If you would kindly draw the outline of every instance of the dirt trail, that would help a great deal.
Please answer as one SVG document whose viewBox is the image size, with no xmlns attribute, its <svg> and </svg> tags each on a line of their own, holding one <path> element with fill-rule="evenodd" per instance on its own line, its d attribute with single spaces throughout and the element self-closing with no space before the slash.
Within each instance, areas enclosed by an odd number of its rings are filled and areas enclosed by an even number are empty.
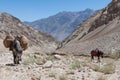
<svg viewBox="0 0 120 80">
<path fill-rule="evenodd" d="M 13 60 L 12 54 L 8 53 L 3 53 L 1 54 L 0 55 L 0 80 L 120 80 L 120 59 L 116 60 L 108 58 L 103 58 L 101 63 L 96 63 L 96 58 L 95 61 L 91 62 L 90 57 L 76 56 L 65 56 L 57 55 L 57 57 L 54 56 L 56 55 L 47 55 L 38 53 L 30 54 L 24 54 L 23 56 L 23 60 L 21 64 L 13 66 L 14 65 L 7 65 L 13 63 L 12 58 Z"/>
</svg>

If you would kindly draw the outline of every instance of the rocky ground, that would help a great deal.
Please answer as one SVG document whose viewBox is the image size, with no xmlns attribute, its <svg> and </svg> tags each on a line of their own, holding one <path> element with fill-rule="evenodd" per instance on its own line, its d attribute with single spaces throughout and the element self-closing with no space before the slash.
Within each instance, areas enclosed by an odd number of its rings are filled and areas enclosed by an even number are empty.
<svg viewBox="0 0 120 80">
<path fill-rule="evenodd" d="M 97 63 L 97 59 L 91 62 L 91 61 L 90 57 L 81 56 L 65 55 L 48 55 L 40 53 L 24 53 L 22 57 L 23 59 L 22 63 L 19 65 L 14 65 L 12 60 L 13 60 L 12 54 L 10 53 L 3 53 L 3 51 L 0 55 L 0 80 L 120 80 L 120 59 L 103 58 L 101 61 L 101 63 Z"/>
</svg>

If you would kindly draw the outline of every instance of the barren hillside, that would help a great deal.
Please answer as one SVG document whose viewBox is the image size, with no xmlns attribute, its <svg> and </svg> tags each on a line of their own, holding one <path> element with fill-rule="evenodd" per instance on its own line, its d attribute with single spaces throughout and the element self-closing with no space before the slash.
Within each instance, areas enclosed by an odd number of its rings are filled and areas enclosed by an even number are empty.
<svg viewBox="0 0 120 80">
<path fill-rule="evenodd" d="M 45 52 L 47 53 L 55 50 L 57 46 L 57 43 L 54 39 L 54 38 L 47 34 L 32 28 L 33 27 L 31 27 L 27 25 L 26 25 L 20 21 L 20 20 L 13 16 L 7 13 L 0 13 L 0 35 L 1 39 L 4 39 L 6 34 L 9 33 L 10 33 L 15 36 L 16 35 L 20 35 L 22 34 L 26 36 L 29 40 L 29 48 L 28 50 L 34 51 L 38 52 L 37 51 L 41 52 Z"/>
<path fill-rule="evenodd" d="M 90 53 L 91 50 L 96 48 L 100 48 L 98 49 L 102 50 L 107 53 L 117 51 L 115 50 L 120 50 L 120 1 L 118 0 L 112 0 L 112 1 L 108 6 L 101 10 L 96 12 L 95 14 L 78 26 L 76 30 L 71 34 L 73 35 L 71 35 L 63 41 L 63 44 L 62 48 L 56 51 L 58 53 L 65 53 L 82 54 L 86 54 Z"/>
</svg>

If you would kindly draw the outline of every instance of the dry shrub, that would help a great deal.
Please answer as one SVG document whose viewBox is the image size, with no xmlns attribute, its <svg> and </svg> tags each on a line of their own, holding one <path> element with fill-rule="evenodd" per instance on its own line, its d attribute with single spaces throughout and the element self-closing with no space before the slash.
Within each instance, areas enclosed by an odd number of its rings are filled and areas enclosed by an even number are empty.
<svg viewBox="0 0 120 80">
<path fill-rule="evenodd" d="M 54 77 L 55 78 L 56 77 L 54 72 L 50 72 L 49 75 L 49 77 Z"/>
<path fill-rule="evenodd" d="M 93 64 L 86 64 L 86 66 L 87 66 L 93 70 L 96 71 L 100 71 L 100 66 Z"/>
<path fill-rule="evenodd" d="M 110 74 L 114 73 L 115 69 L 115 67 L 113 63 L 108 63 L 106 64 L 101 67 L 97 65 L 93 65 L 93 64 L 87 66 L 89 67 L 93 70 L 99 72 L 101 72 L 105 74 Z"/>
<path fill-rule="evenodd" d="M 78 60 L 74 60 L 70 66 L 71 69 L 79 69 L 81 66 L 81 62 Z"/>
<path fill-rule="evenodd" d="M 99 76 L 97 80 L 105 80 L 107 79 L 103 76 Z"/>
<path fill-rule="evenodd" d="M 59 80 L 68 80 L 66 75 L 61 75 L 60 77 L 59 75 Z"/>
<path fill-rule="evenodd" d="M 115 53 L 112 53 L 110 52 L 105 55 L 113 59 L 119 59 L 120 57 L 120 50 L 116 50 Z"/>
<path fill-rule="evenodd" d="M 114 73 L 115 69 L 115 67 L 113 63 L 107 63 L 107 64 L 103 66 L 100 70 L 100 72 L 104 73 L 105 74 L 110 74 Z"/>
<path fill-rule="evenodd" d="M 30 54 L 26 54 L 26 58 L 24 59 L 23 60 L 23 64 L 26 65 L 34 63 L 38 64 L 42 64 L 46 62 L 45 61 L 39 57 L 36 57 L 40 55 L 32 54 L 28 53 Z"/>
</svg>

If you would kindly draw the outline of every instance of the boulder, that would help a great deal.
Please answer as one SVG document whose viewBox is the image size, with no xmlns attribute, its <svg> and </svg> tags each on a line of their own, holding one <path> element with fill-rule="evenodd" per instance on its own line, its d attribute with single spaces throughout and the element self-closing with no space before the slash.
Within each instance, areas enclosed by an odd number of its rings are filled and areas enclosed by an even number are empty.
<svg viewBox="0 0 120 80">
<path fill-rule="evenodd" d="M 57 55 L 54 55 L 55 58 L 61 60 L 63 58 L 61 56 L 56 54 Z"/>
<path fill-rule="evenodd" d="M 51 62 L 53 61 L 47 61 L 43 66 L 43 68 L 51 68 L 53 63 Z"/>
</svg>

